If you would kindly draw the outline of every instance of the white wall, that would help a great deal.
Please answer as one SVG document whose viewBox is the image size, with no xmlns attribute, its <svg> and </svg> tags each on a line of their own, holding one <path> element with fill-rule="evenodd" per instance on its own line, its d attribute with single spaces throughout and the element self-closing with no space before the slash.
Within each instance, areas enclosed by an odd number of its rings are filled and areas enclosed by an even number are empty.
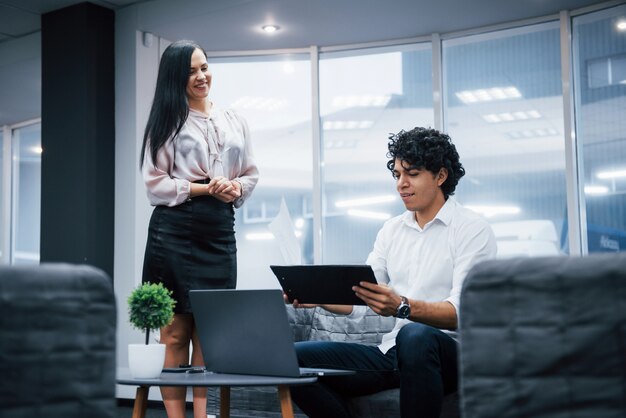
<svg viewBox="0 0 626 418">
<path fill-rule="evenodd" d="M 41 117 L 41 33 L 37 32 L 17 39 L 0 43 L 0 126 L 7 124 L 12 124 Z M 19 92 L 17 95 L 11 92 Z"/>
<path fill-rule="evenodd" d="M 143 255 L 151 209 L 147 199 L 144 186 L 139 174 L 139 159 L 143 132 L 147 119 L 156 81 L 159 55 L 158 38 L 149 46 L 145 46 L 142 41 L 142 34 L 138 29 L 136 7 L 127 7 L 116 12 L 115 53 L 116 78 L 115 95 L 116 142 L 115 159 L 115 216 L 114 283 L 118 314 L 117 335 L 117 368 L 128 368 L 127 347 L 129 343 L 143 343 L 143 333 L 131 328 L 128 321 L 127 300 L 130 293 L 141 281 Z M 135 387 L 118 386 L 117 396 L 121 398 L 134 398 Z M 158 391 L 151 391 L 150 399 L 160 399 Z"/>
</svg>

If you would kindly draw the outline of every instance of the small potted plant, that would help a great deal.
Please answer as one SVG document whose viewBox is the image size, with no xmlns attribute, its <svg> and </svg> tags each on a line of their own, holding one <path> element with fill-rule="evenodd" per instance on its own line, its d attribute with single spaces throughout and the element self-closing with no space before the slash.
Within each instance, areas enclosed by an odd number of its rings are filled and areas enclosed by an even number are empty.
<svg viewBox="0 0 626 418">
<path fill-rule="evenodd" d="M 175 302 L 171 296 L 172 292 L 164 287 L 161 283 L 155 284 L 147 282 L 133 290 L 128 299 L 129 315 L 129 321 L 134 328 L 145 331 L 145 344 L 129 344 L 129 367 L 132 376 L 136 378 L 155 378 L 159 376 L 163 367 L 165 356 L 165 344 L 149 344 L 150 330 L 156 330 L 171 323 L 173 319 Z"/>
</svg>

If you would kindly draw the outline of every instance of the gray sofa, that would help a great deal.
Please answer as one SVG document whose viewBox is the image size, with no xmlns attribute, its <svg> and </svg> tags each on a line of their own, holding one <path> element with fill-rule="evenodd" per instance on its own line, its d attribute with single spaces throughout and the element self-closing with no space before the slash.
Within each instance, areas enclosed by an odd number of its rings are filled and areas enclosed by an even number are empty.
<svg viewBox="0 0 626 418">
<path fill-rule="evenodd" d="M 6 418 L 46 417 L 53 418 L 113 418 L 117 416 L 115 397 L 115 378 L 116 308 L 111 279 L 102 271 L 92 267 L 63 264 L 43 264 L 35 266 L 0 266 L 0 417 Z"/>
<path fill-rule="evenodd" d="M 465 280 L 461 298 L 460 345 L 460 386 L 463 418 L 626 418 L 626 253 L 573 257 L 555 257 L 488 261 L 475 266 Z"/>
<path fill-rule="evenodd" d="M 366 344 L 375 345 L 379 343 L 383 335 L 393 328 L 395 319 L 391 317 L 381 317 L 365 307 L 359 307 L 351 316 L 335 315 L 320 308 L 308 309 L 294 309 L 288 305 L 288 313 L 296 341 L 313 340 L 327 340 L 347 342 L 360 342 Z M 231 417 L 280 417 L 280 407 L 275 388 L 256 387 L 254 388 L 231 388 Z M 350 405 L 355 417 L 362 418 L 399 418 L 399 389 L 393 389 L 366 396 L 353 398 Z M 458 397 L 455 393 L 446 397 L 442 414 L 442 418 L 451 418 L 459 416 L 458 407 Z M 209 390 L 208 410 L 216 415 L 219 408 L 219 393 L 215 390 Z M 297 417 L 306 417 L 295 405 L 294 409 Z"/>
</svg>

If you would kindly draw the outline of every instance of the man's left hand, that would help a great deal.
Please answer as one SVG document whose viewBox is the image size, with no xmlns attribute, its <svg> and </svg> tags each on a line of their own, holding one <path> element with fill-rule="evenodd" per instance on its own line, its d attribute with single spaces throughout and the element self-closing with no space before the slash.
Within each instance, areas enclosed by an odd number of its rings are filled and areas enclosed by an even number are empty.
<svg viewBox="0 0 626 418">
<path fill-rule="evenodd" d="M 401 302 L 401 297 L 393 291 L 391 287 L 379 284 L 374 284 L 367 282 L 360 282 L 359 285 L 352 288 L 356 295 L 361 299 L 376 313 L 383 316 L 391 316 L 395 315 Z"/>
</svg>

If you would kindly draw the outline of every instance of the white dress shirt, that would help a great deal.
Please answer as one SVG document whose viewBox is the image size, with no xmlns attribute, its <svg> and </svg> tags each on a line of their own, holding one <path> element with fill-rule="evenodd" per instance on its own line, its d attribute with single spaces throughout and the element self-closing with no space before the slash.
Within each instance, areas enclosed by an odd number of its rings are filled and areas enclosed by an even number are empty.
<svg viewBox="0 0 626 418">
<path fill-rule="evenodd" d="M 209 116 L 193 109 L 189 109 L 189 115 L 178 135 L 168 140 L 158 151 L 156 165 L 152 160 L 149 147 L 146 148 L 142 169 L 142 173 L 150 203 L 156 205 L 176 206 L 184 202 L 189 198 L 191 182 L 220 176 L 239 181 L 242 186 L 242 196 L 233 202 L 235 207 L 240 207 L 253 190 L 258 180 L 258 170 L 254 161 L 247 124 L 244 119 L 232 110 L 224 110 L 213 106 Z"/>
<path fill-rule="evenodd" d="M 373 250 L 368 256 L 367 264 L 371 265 L 378 282 L 388 284 L 398 294 L 408 298 L 429 302 L 449 301 L 456 310 L 458 319 L 460 294 L 463 282 L 470 268 L 477 262 L 496 257 L 496 241 L 491 227 L 481 216 L 463 207 L 450 196 L 434 219 L 425 225 L 423 229 L 417 224 L 414 212 L 408 211 L 385 222 L 377 236 Z M 379 347 L 383 353 L 395 345 L 395 338 L 401 327 L 412 321 L 405 319 L 397 319 L 394 329 L 383 337 Z"/>
</svg>

